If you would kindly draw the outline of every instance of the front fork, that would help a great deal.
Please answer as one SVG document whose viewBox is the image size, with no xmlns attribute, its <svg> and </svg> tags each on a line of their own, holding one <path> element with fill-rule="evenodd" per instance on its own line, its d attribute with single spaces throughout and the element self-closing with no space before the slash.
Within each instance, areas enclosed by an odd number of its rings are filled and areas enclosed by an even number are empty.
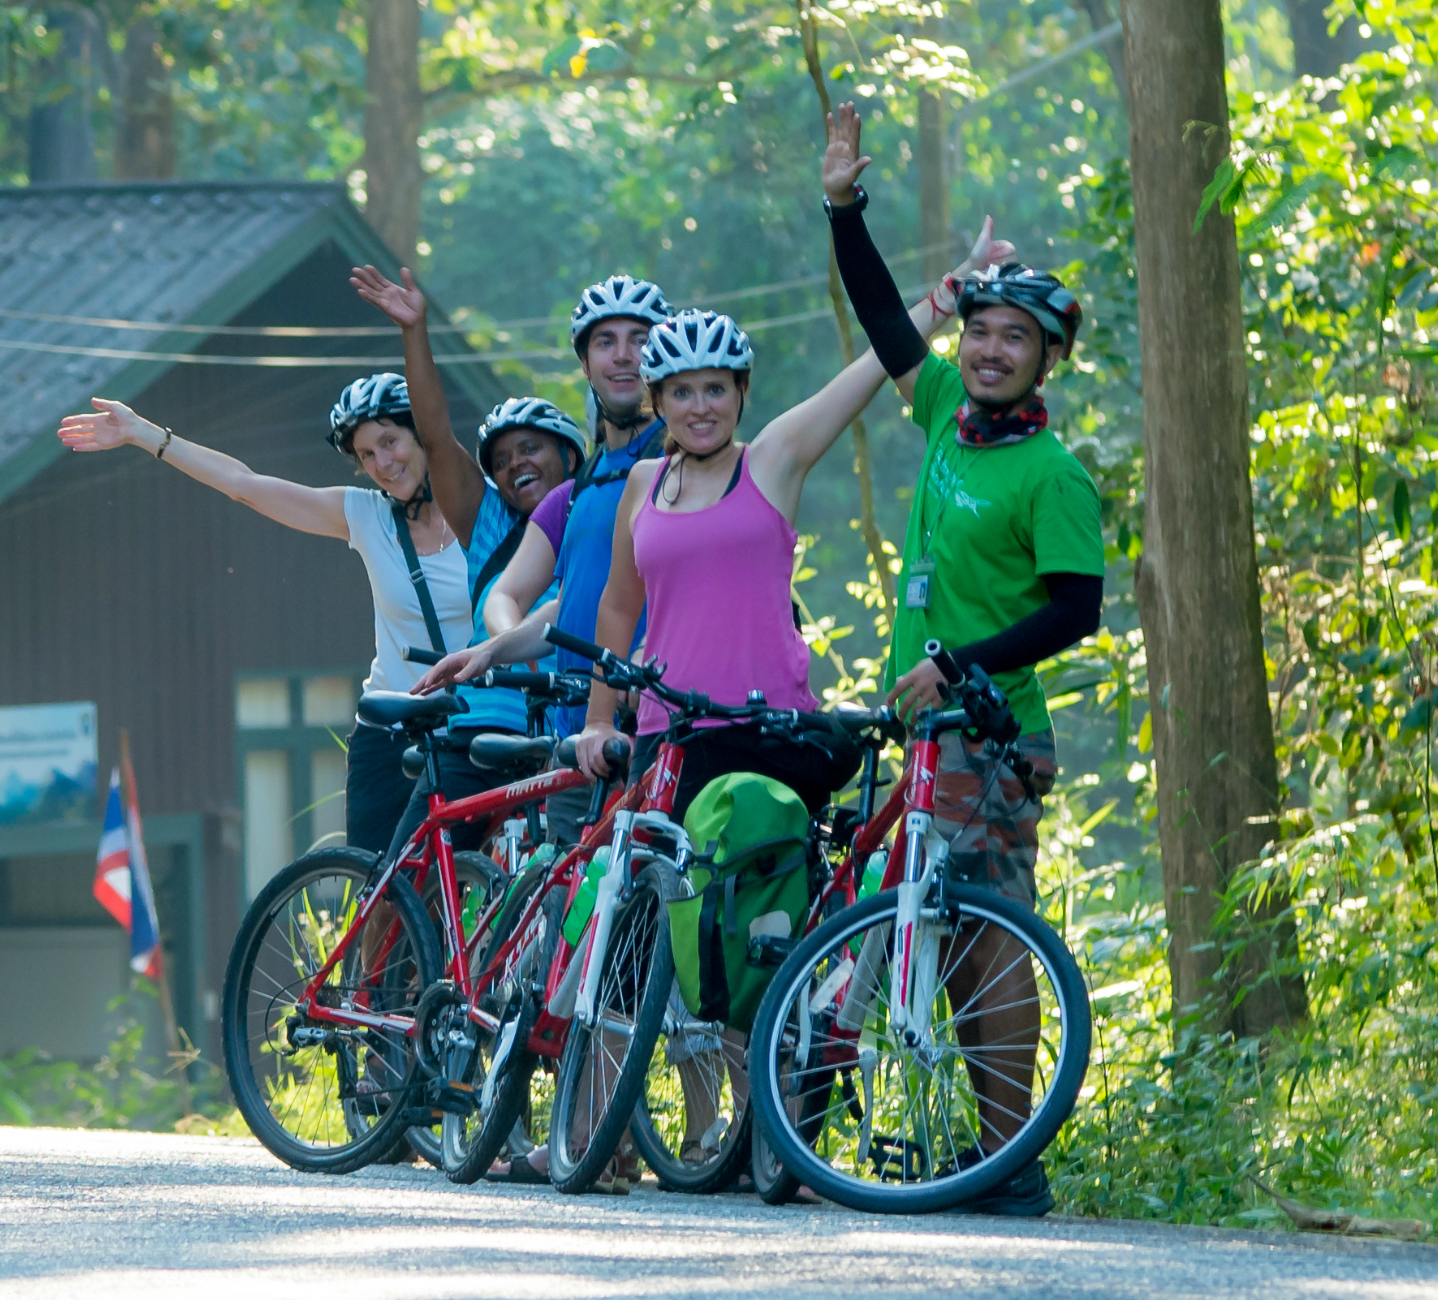
<svg viewBox="0 0 1438 1300">
<path fill-rule="evenodd" d="M 948 844 L 933 828 L 934 791 L 940 748 L 933 740 L 915 743 L 908 811 L 905 817 L 905 858 L 903 880 L 898 884 L 890 975 L 890 1025 L 909 1047 L 917 1046 L 930 1031 L 937 976 L 939 932 L 934 925 L 920 925 L 920 915 L 936 874 L 948 856 Z"/>
</svg>

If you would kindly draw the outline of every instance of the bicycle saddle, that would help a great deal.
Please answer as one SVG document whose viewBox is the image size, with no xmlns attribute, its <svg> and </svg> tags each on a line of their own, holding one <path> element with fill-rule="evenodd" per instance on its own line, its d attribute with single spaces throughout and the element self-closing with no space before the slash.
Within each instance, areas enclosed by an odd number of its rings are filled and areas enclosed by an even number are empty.
<svg viewBox="0 0 1438 1300">
<path fill-rule="evenodd" d="M 552 737 L 529 738 L 525 737 L 486 733 L 475 736 L 469 747 L 470 762 L 477 768 L 507 772 L 517 770 L 538 770 L 552 755 L 554 741 Z"/>
<path fill-rule="evenodd" d="M 442 693 L 426 696 L 415 696 L 401 692 L 375 691 L 361 695 L 357 709 L 358 715 L 365 722 L 384 727 L 400 724 L 407 729 L 432 730 L 442 726 L 451 715 L 469 712 L 467 704 L 458 696 Z"/>
</svg>

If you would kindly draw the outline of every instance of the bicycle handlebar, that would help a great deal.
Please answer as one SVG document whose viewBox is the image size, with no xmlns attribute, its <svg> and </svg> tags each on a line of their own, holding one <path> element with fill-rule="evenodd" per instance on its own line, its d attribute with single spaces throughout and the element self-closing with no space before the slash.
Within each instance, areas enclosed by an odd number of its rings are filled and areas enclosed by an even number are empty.
<svg viewBox="0 0 1438 1300">
<path fill-rule="evenodd" d="M 402 648 L 401 655 L 403 660 L 430 666 L 438 665 L 443 657 L 434 651 L 412 646 Z"/>
<path fill-rule="evenodd" d="M 611 739 L 603 745 L 602 753 L 606 763 L 615 775 L 622 776 L 626 774 L 632 751 L 630 746 L 626 741 L 619 739 Z M 559 742 L 555 749 L 555 760 L 563 767 L 578 768 L 576 737 L 570 736 Z"/>
</svg>

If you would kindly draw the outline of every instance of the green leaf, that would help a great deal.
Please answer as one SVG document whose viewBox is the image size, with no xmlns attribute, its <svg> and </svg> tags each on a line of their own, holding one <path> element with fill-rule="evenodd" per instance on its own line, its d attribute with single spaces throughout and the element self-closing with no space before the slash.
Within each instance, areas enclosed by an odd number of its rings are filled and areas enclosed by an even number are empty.
<svg viewBox="0 0 1438 1300">
<path fill-rule="evenodd" d="M 1238 178 L 1238 170 L 1231 157 L 1225 157 L 1216 170 L 1215 175 L 1203 192 L 1200 205 L 1195 218 L 1193 229 L 1195 235 L 1199 232 L 1209 210 L 1224 197 Z"/>
<path fill-rule="evenodd" d="M 586 51 L 587 66 L 598 72 L 613 72 L 625 67 L 631 62 L 628 52 L 613 42 L 607 40 L 597 43 L 591 43 Z"/>
<path fill-rule="evenodd" d="M 1400 175 L 1412 167 L 1421 164 L 1423 160 L 1422 155 L 1407 145 L 1395 145 L 1385 151 L 1375 159 L 1372 173 L 1375 180 Z"/>
<path fill-rule="evenodd" d="M 1397 533 L 1405 541 L 1411 537 L 1411 507 L 1409 487 L 1406 479 L 1400 477 L 1395 485 L 1392 502 L 1393 519 Z"/>
<path fill-rule="evenodd" d="M 1278 196 L 1252 224 L 1260 228 L 1279 227 L 1286 226 L 1310 197 L 1318 190 L 1322 182 L 1322 177 L 1314 173 Z"/>
<path fill-rule="evenodd" d="M 542 62 L 540 69 L 542 75 L 548 76 L 568 72 L 570 61 L 583 51 L 583 40 L 576 36 L 570 38 L 548 52 Z"/>
</svg>

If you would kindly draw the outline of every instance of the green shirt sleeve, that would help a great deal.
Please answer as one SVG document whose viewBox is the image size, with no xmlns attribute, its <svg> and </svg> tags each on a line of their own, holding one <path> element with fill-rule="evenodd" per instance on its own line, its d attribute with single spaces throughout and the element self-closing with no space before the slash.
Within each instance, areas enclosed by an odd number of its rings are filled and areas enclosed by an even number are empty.
<svg viewBox="0 0 1438 1300">
<path fill-rule="evenodd" d="M 1092 481 L 1080 462 L 1070 459 L 1042 477 L 1035 490 L 1032 507 L 1032 534 L 1036 574 L 1071 573 L 1102 577 L 1105 571 L 1099 495 Z"/>
<path fill-rule="evenodd" d="M 931 350 L 920 368 L 916 381 L 912 416 L 913 422 L 925 430 L 929 443 L 950 422 L 966 397 L 959 369 Z"/>
</svg>

